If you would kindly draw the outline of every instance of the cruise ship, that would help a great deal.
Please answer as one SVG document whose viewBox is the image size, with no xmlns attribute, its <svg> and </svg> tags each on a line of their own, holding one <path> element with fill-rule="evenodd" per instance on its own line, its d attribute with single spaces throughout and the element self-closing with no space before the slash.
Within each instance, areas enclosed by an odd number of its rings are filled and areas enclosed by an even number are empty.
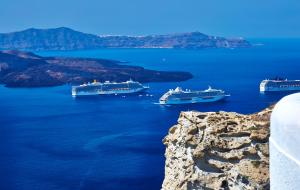
<svg viewBox="0 0 300 190">
<path fill-rule="evenodd" d="M 159 103 L 162 104 L 185 104 L 194 103 L 209 102 L 213 102 L 221 100 L 228 96 L 223 90 L 213 89 L 210 86 L 207 90 L 199 91 L 183 90 L 179 87 L 178 86 L 175 90 L 171 89 L 160 98 Z"/>
<path fill-rule="evenodd" d="M 129 80 L 130 81 L 116 83 L 118 82 L 111 82 L 107 81 L 103 83 L 95 81 L 91 83 L 84 84 L 77 86 L 73 86 L 72 89 L 72 95 L 75 96 L 97 95 L 109 95 L 128 94 L 137 93 L 145 91 L 150 88 L 146 86 L 144 86 L 140 83 L 135 81 Z"/>
<path fill-rule="evenodd" d="M 260 84 L 260 90 L 261 92 L 276 91 L 291 91 L 300 90 L 300 80 L 290 80 L 278 78 L 271 80 L 263 80 Z"/>
</svg>

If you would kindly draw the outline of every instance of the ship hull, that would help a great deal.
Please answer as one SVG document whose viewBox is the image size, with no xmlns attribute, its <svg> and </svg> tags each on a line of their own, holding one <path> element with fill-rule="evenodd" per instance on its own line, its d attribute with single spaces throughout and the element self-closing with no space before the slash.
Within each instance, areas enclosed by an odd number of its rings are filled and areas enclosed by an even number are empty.
<svg viewBox="0 0 300 190">
<path fill-rule="evenodd" d="M 83 92 L 85 91 L 77 92 L 72 92 L 72 95 L 75 96 L 87 96 L 104 95 L 109 95 L 130 94 L 140 93 L 144 92 L 150 88 L 143 87 L 145 88 L 141 88 L 126 90 L 122 90 L 114 91 L 116 90 L 106 91 L 101 91 L 101 90 L 90 92 Z"/>
<path fill-rule="evenodd" d="M 300 91 L 300 87 L 288 87 L 284 88 L 280 87 L 282 88 L 276 87 L 260 87 L 260 91 L 263 92 L 269 92 L 284 91 Z"/>
<path fill-rule="evenodd" d="M 189 99 L 171 99 L 166 101 L 162 101 L 161 99 L 160 104 L 165 105 L 163 104 L 168 105 L 185 104 L 189 104 L 202 103 L 206 103 L 219 101 L 224 99 L 227 97 L 224 95 L 222 96 L 206 97 L 193 97 Z"/>
<path fill-rule="evenodd" d="M 298 80 L 263 80 L 260 84 L 260 92 L 268 92 L 285 91 L 300 91 L 300 81 Z"/>
</svg>

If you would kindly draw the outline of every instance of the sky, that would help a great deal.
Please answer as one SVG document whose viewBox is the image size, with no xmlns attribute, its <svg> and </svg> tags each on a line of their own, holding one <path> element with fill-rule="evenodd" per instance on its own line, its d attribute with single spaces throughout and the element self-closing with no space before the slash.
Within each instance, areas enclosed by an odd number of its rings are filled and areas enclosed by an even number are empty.
<svg viewBox="0 0 300 190">
<path fill-rule="evenodd" d="M 208 34 L 229 37 L 239 37 L 258 38 L 262 37 L 275 38 L 296 38 L 300 37 L 300 0 L 0 0 L 0 32 L 3 33 L 7 32 L 18 31 L 29 28 L 52 28 L 66 26 L 79 31 L 96 34 L 129 35 L 161 34 L 196 31 L 202 32 Z"/>
</svg>

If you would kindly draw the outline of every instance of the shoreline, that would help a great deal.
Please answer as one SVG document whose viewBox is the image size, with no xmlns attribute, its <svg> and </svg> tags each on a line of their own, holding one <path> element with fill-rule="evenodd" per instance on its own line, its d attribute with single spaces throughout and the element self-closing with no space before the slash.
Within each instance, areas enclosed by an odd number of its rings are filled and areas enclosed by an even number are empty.
<svg viewBox="0 0 300 190">
<path fill-rule="evenodd" d="M 95 80 L 102 82 L 109 81 L 121 82 L 131 79 L 142 83 L 155 82 L 179 82 L 188 80 L 194 77 L 190 72 L 174 71 L 162 71 L 143 68 L 145 67 L 130 65 L 126 65 L 119 61 L 106 59 L 68 57 L 63 57 L 39 56 L 33 53 L 15 50 L 10 50 L 8 51 L 0 51 L 0 83 L 5 85 L 7 87 L 28 87 L 32 88 L 39 87 L 45 87 L 58 86 L 66 84 L 72 84 L 76 85 Z"/>
</svg>

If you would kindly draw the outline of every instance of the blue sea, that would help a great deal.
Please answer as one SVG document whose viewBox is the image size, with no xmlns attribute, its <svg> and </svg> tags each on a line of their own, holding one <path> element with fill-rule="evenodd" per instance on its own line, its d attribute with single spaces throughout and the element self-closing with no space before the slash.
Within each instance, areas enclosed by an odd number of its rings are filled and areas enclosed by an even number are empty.
<svg viewBox="0 0 300 190">
<path fill-rule="evenodd" d="M 215 49 L 193 50 L 155 49 L 103 49 L 97 50 L 37 52 L 39 55 L 50 56 L 85 57 L 112 59 L 129 62 L 125 64 L 142 66 L 149 69 L 172 71 L 188 71 L 195 75 L 193 79 L 183 82 L 161 83 L 149 83 L 150 89 L 147 96 L 125 96 L 78 98 L 72 98 L 69 85 L 47 88 L 8 88 L 0 86 L 0 183 L 0 190 L 124 190 L 153 190 L 160 189 L 164 175 L 164 148 L 162 140 L 171 126 L 175 124 L 180 112 L 189 110 L 208 111 L 233 111 L 247 114 L 257 112 L 274 103 L 291 92 L 264 94 L 259 93 L 259 84 L 261 80 L 278 76 L 293 79 L 300 79 L 300 40 L 294 39 L 251 39 L 252 43 L 258 45 L 245 49 Z M 227 100 L 214 103 L 172 106 L 161 106 L 157 104 L 159 97 L 169 89 L 178 86 L 191 89 L 205 89 L 209 86 L 222 89 L 232 95 Z"/>
</svg>

